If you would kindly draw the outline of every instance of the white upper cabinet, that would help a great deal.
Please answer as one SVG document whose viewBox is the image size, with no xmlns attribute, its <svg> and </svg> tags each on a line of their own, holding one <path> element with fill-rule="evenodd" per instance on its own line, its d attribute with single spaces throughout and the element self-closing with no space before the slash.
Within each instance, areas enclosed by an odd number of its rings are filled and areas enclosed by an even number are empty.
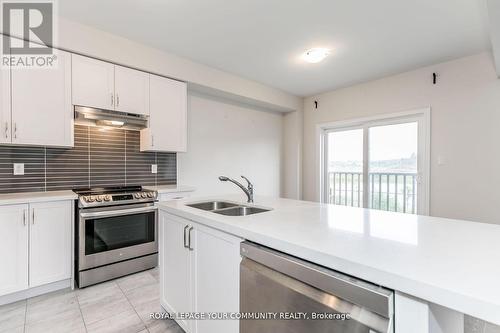
<svg viewBox="0 0 500 333">
<path fill-rule="evenodd" d="M 115 110 L 125 112 L 144 115 L 149 115 L 149 74 L 147 73 L 120 66 L 115 66 Z"/>
<path fill-rule="evenodd" d="M 186 83 L 154 75 L 150 75 L 150 109 L 149 128 L 141 130 L 141 151 L 153 151 L 184 152 L 187 150 L 187 87 Z"/>
<path fill-rule="evenodd" d="M 114 65 L 109 63 L 86 57 L 73 54 L 72 59 L 73 63 L 72 68 L 72 100 L 74 105 L 76 105 L 113 110 L 115 106 L 114 85 Z"/>
<path fill-rule="evenodd" d="M 140 151 L 187 152 L 187 87 L 186 83 L 116 65 L 106 62 L 54 49 L 54 53 L 57 57 L 57 67 L 39 69 L 31 68 L 0 69 L 0 143 L 27 145 L 66 147 L 74 147 L 74 114 L 73 105 L 83 106 L 124 112 L 149 116 L 148 128 L 141 130 Z"/>
<path fill-rule="evenodd" d="M 0 68 L 0 143 L 11 143 L 11 118 L 10 79 L 10 70 L 5 68 Z"/>
<path fill-rule="evenodd" d="M 29 264 L 30 271 L 29 280 L 29 286 L 34 287 L 53 282 L 71 278 L 71 241 L 72 207 L 70 201 L 56 201 L 30 204 L 30 231 Z"/>
<path fill-rule="evenodd" d="M 53 50 L 57 58 L 57 65 L 53 68 L 36 69 L 32 68 L 11 69 L 11 97 L 12 124 L 11 133 L 12 143 L 18 144 L 69 147 L 73 147 L 73 111 L 71 101 L 71 54 L 60 50 Z"/>
<path fill-rule="evenodd" d="M 72 98 L 73 105 L 77 105 L 144 115 L 149 115 L 149 74 L 147 73 L 106 62 L 78 55 L 73 55 Z"/>
<path fill-rule="evenodd" d="M 29 229 L 27 216 L 28 206 L 27 204 L 18 205 L 0 206 L 0 294 L 3 295 L 22 290 L 28 288 L 28 231 Z"/>
</svg>

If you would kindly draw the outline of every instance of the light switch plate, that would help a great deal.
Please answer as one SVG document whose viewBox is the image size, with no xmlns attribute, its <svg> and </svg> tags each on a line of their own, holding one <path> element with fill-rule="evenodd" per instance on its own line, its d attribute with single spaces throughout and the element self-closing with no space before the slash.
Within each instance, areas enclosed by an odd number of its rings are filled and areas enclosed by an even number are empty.
<svg viewBox="0 0 500 333">
<path fill-rule="evenodd" d="M 157 172 L 157 164 L 152 164 L 151 167 L 151 173 L 156 174 Z"/>
<path fill-rule="evenodd" d="M 16 175 L 24 175 L 24 163 L 14 163 L 13 166 L 13 174 Z"/>
</svg>

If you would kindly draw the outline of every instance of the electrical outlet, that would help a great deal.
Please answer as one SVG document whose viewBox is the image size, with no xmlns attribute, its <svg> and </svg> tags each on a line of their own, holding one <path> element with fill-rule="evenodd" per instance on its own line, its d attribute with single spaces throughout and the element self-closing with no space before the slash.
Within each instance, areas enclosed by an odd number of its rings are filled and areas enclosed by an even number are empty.
<svg viewBox="0 0 500 333">
<path fill-rule="evenodd" d="M 13 174 L 16 175 L 24 175 L 24 163 L 14 163 L 13 166 Z"/>
<path fill-rule="evenodd" d="M 151 167 L 151 173 L 156 174 L 157 172 L 157 164 L 152 164 Z"/>
</svg>

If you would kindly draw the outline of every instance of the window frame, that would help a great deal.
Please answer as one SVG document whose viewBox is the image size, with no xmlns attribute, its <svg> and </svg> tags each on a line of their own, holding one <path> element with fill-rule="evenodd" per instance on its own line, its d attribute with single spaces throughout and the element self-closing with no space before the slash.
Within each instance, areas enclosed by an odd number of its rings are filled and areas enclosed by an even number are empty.
<svg viewBox="0 0 500 333">
<path fill-rule="evenodd" d="M 367 179 L 369 164 L 369 127 L 392 125 L 410 122 L 418 122 L 418 150 L 417 154 L 418 166 L 418 186 L 419 198 L 416 213 L 419 215 L 428 215 L 430 210 L 430 119 L 431 108 L 427 107 L 398 113 L 384 114 L 374 116 L 317 124 L 317 169 L 318 173 L 317 181 L 318 187 L 317 200 L 325 204 L 328 198 L 326 182 L 327 162 L 326 156 L 328 149 L 328 141 L 326 138 L 329 133 L 346 130 L 363 129 L 363 201 L 364 205 L 368 205 L 369 193 L 369 184 Z"/>
</svg>

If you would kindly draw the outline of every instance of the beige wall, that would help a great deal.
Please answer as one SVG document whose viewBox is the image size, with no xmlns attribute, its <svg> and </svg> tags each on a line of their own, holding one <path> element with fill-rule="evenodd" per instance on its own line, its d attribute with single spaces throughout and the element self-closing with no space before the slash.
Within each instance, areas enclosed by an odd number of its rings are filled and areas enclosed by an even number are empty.
<svg viewBox="0 0 500 333">
<path fill-rule="evenodd" d="M 302 162 L 303 120 L 303 114 L 301 110 L 295 112 L 291 112 L 283 115 L 283 139 L 282 160 L 283 164 L 282 171 L 282 177 L 281 196 L 286 198 L 297 199 L 302 199 Z"/>
<path fill-rule="evenodd" d="M 431 170 L 430 213 L 435 216 L 466 219 L 500 224 L 500 214 L 498 210 L 500 179 L 500 81 L 497 77 L 491 53 L 483 53 L 335 91 L 304 99 L 303 191 L 305 200 L 317 200 L 318 195 L 317 173 L 316 124 L 321 123 L 410 110 L 430 106 L 431 110 Z M 437 85 L 432 84 L 432 72 L 437 72 L 439 76 Z M 313 100 L 320 102 L 317 110 L 313 108 Z M 445 162 L 441 165 L 437 164 L 438 156 Z"/>
<path fill-rule="evenodd" d="M 190 92 L 188 99 L 188 153 L 178 153 L 178 184 L 196 186 L 196 196 L 204 196 L 240 193 L 244 199 L 243 192 L 233 184 L 220 182 L 217 176 L 224 175 L 243 181 L 239 175 L 245 175 L 254 183 L 256 195 L 280 196 L 280 182 L 282 162 L 282 142 L 283 114 L 267 112 L 250 107 L 230 102 L 226 100 Z"/>
</svg>

